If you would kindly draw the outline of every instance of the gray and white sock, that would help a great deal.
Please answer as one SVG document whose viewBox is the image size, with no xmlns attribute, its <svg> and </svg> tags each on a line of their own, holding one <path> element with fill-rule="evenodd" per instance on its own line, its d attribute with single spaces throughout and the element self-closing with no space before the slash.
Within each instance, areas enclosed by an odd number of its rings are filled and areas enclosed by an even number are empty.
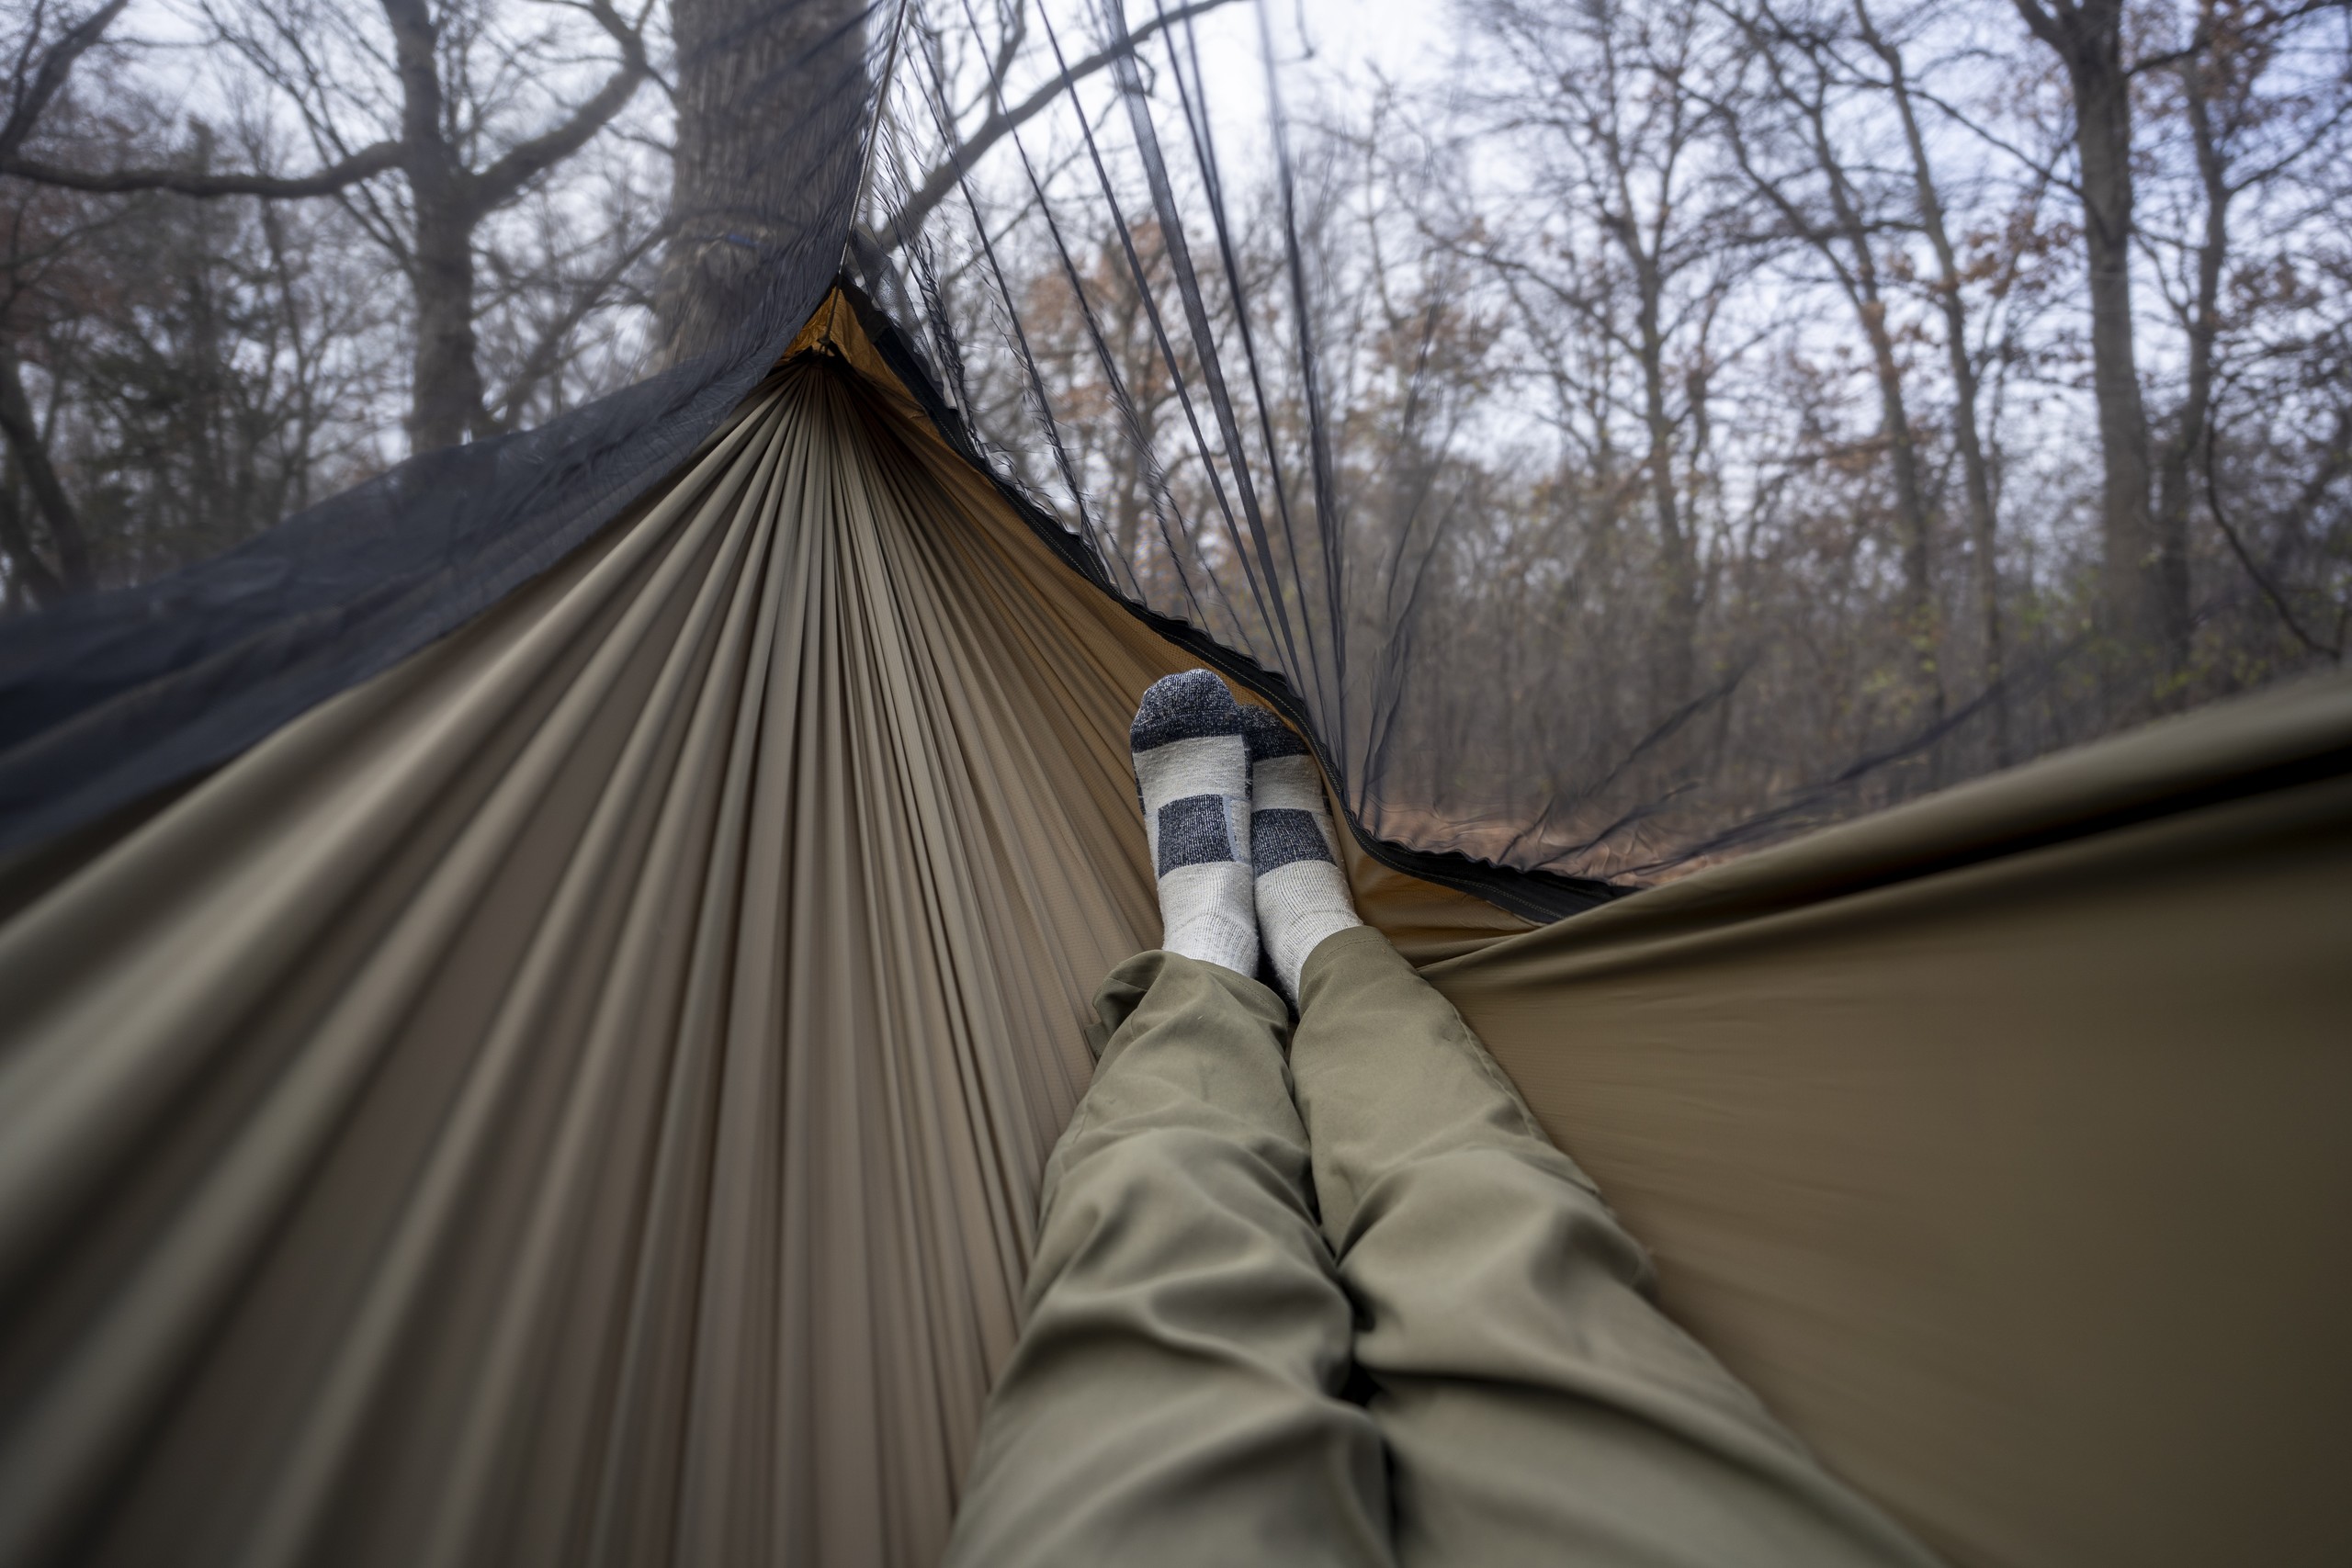
<svg viewBox="0 0 2352 1568">
<path fill-rule="evenodd" d="M 1160 679 L 1145 693 L 1131 729 L 1131 750 L 1156 871 L 1162 914 L 1162 948 L 1254 976 L 1259 960 L 1259 931 L 1253 905 L 1250 857 L 1250 768 L 1239 708 L 1220 679 L 1206 670 L 1195 670 Z"/>
<path fill-rule="evenodd" d="M 1270 711 L 1248 707 L 1240 717 L 1251 765 L 1251 827 L 1256 911 L 1263 942 L 1284 991 L 1296 1003 L 1303 964 L 1322 941 L 1338 931 L 1361 925 L 1340 860 L 1340 849 L 1318 769 L 1306 743 Z"/>
</svg>

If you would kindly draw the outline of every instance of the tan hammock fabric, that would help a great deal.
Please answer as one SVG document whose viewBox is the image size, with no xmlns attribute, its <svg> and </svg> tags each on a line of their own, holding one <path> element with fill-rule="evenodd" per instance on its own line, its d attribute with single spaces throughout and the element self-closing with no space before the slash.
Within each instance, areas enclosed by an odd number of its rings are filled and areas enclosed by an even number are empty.
<svg viewBox="0 0 2352 1568">
<path fill-rule="evenodd" d="M 2338 680 L 2203 714 L 2005 775 L 1651 892 L 1430 970 L 1659 1264 L 1664 1303 L 1846 1476 L 1959 1562 L 2021 1567 L 2352 1562 L 2352 683 Z"/>
<path fill-rule="evenodd" d="M 0 1353 L 0 1563 L 71 1549 L 118 1563 L 925 1563 L 938 1555 L 989 1379 L 1012 1344 L 1043 1157 L 1085 1084 L 1087 1000 L 1106 970 L 1155 938 L 1158 915 L 1124 739 L 1139 692 L 1188 660 L 1066 570 L 975 475 L 829 360 L 804 358 L 758 398 L 667 492 L 580 558 L 447 642 L 305 717 L 114 841 L 17 866 L 0 942 L 0 1270 L 11 1315 Z M 1525 925 L 1473 899 L 1381 873 L 1400 938 L 1447 946 Z"/>
<path fill-rule="evenodd" d="M 212 777 L 0 874 L 0 1563 L 926 1564 L 942 1546 L 985 1390 L 1011 1343 L 1041 1159 L 1084 1085 L 1086 998 L 1157 926 L 1124 735 L 1142 687 L 1189 660 L 1067 570 L 926 427 L 839 309 L 688 470 L 587 551 L 447 641 L 313 712 Z M 2341 686 L 2006 779 L 1492 946 L 1524 922 L 1358 857 L 1350 869 L 1369 919 L 1435 969 L 1564 1143 L 1658 1249 L 1668 1303 L 1843 1472 L 1966 1564 L 2340 1561 L 2352 1534 L 2335 1477 L 2345 1464 L 2346 1090 L 2348 699 Z M 2092 833 L 2120 803 L 2155 820 Z M 2258 789 L 2261 757 L 2303 759 Z"/>
</svg>

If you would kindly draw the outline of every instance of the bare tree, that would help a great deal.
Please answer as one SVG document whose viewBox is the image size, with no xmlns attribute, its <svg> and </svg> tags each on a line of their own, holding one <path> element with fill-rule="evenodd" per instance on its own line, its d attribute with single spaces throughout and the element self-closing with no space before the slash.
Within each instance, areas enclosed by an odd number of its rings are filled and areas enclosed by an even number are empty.
<svg viewBox="0 0 2352 1568">
<path fill-rule="evenodd" d="M 2233 257 L 2232 209 L 2241 196 L 2282 178 L 2330 145 L 2348 106 L 2316 99 L 2308 88 L 2271 94 L 2265 80 L 2282 43 L 2310 13 L 2304 6 L 2280 10 L 2222 0 L 2198 0 L 2189 39 L 2175 55 L 2150 64 L 2169 67 L 2171 107 L 2187 133 L 2192 228 L 2178 236 L 2143 233 L 2144 241 L 2180 255 L 2178 288 L 2166 288 L 2166 300 L 2181 331 L 2184 353 L 2180 394 L 2157 458 L 2156 513 L 2159 536 L 2187 538 L 2201 467 L 2210 454 L 2222 333 L 2230 322 L 2222 288 Z M 2159 269 L 2160 282 L 2173 283 L 2167 270 Z"/>
<path fill-rule="evenodd" d="M 569 45 L 544 32 L 517 38 L 492 26 L 481 0 L 378 0 L 379 32 L 356 11 L 308 0 L 265 0 L 233 10 L 206 3 L 215 47 L 241 56 L 299 119 L 321 157 L 318 168 L 300 175 L 140 166 L 95 168 L 13 153 L 0 162 L 0 174 L 85 192 L 164 191 L 198 198 L 247 196 L 276 199 L 339 197 L 408 276 L 416 310 L 409 435 L 413 450 L 449 445 L 495 426 L 486 402 L 476 330 L 478 231 L 596 137 L 617 116 L 653 72 L 644 32 L 650 0 L 626 17 L 608 0 L 585 0 L 579 6 L 616 52 L 594 88 L 556 107 L 552 123 L 509 130 L 504 100 L 556 69 Z M 373 182 L 395 171 L 402 177 L 401 197 L 376 192 Z M 121 8 L 101 11 L 100 30 Z"/>
<path fill-rule="evenodd" d="M 1893 480 L 1905 597 L 1905 635 L 1913 647 L 1917 676 L 1933 718 L 1941 716 L 1946 702 L 1940 660 L 1940 615 L 1933 577 L 1931 507 L 1882 275 L 1881 235 L 1891 226 L 1873 194 L 1858 180 L 1831 122 L 1844 72 L 1818 24 L 1792 22 L 1760 0 L 1751 11 L 1733 13 L 1751 60 L 1763 77 L 1761 102 L 1713 99 L 1718 123 L 1740 171 L 1794 237 L 1819 256 L 1844 298 L 1869 350 L 1879 404 L 1880 429 Z M 1814 193 L 1800 189 L 1796 179 L 1767 164 L 1746 121 L 1751 116 L 1789 117 L 1786 124 L 1767 123 L 1760 129 L 1791 150 Z"/>
<path fill-rule="evenodd" d="M 0 331 L 29 391 L 24 410 L 34 450 L 67 491 L 85 536 L 93 585 L 134 580 L 223 549 L 329 491 L 365 476 L 384 455 L 374 428 L 389 381 L 380 367 L 398 343 L 382 303 L 381 271 L 349 222 L 330 206 L 241 200 L 192 203 L 165 194 L 92 195 L 22 182 L 0 182 Z M 215 132 L 201 122 L 179 133 L 176 114 L 103 71 L 88 75 L 89 101 L 55 108 L 60 130 L 127 156 L 200 172 L 220 162 Z M 13 455 L 0 487 L 20 523 L 40 521 Z M 28 596 L 43 585 L 40 571 L 11 558 L 12 587 Z M 266 163 L 266 148 L 246 148 L 247 159 Z"/>
<path fill-rule="evenodd" d="M 873 111 L 868 54 L 879 47 L 880 68 L 915 49 L 904 34 L 934 24 L 856 0 L 672 0 L 677 65 L 675 179 L 659 306 L 663 339 L 673 358 L 700 353 L 721 343 L 760 302 L 776 266 L 808 264 L 807 249 L 851 220 L 833 207 L 859 159 L 874 157 L 865 124 Z M 879 255 L 903 250 L 989 152 L 1087 81 L 1156 36 L 1231 2 L 1202 0 L 1162 9 L 1114 42 L 1056 65 L 1013 97 L 1010 85 L 1036 51 L 1026 0 L 996 0 L 984 37 L 979 15 L 968 6 L 947 7 L 961 41 L 983 61 L 979 82 L 958 102 L 945 105 L 944 138 L 888 210 L 873 215 L 869 240 Z"/>
<path fill-rule="evenodd" d="M 1588 267 L 1582 276 L 1564 276 L 1534 260 L 1487 253 L 1563 307 L 1618 341 L 1639 378 L 1637 411 L 1644 440 L 1644 470 L 1659 555 L 1662 628 L 1658 691 L 1668 708 L 1689 703 L 1698 694 L 1697 644 L 1702 587 L 1697 530 L 1685 504 L 1678 459 L 1693 408 L 1677 394 L 1693 386 L 1675 358 L 1708 317 L 1709 273 L 1719 241 L 1708 205 L 1694 198 L 1708 112 L 1691 90 L 1699 66 L 1700 6 L 1678 1 L 1636 11 L 1616 0 L 1576 0 L 1565 20 L 1554 7 L 1514 0 L 1483 0 L 1475 15 L 1517 69 L 1525 91 L 1494 95 L 1498 126 L 1544 137 L 1547 166 L 1558 180 L 1557 210 L 1590 213 L 1623 276 L 1627 297 L 1622 317 L 1611 291 L 1595 287 L 1610 269 Z"/>
<path fill-rule="evenodd" d="M 2106 603 L 2109 631 L 2132 660 L 2145 660 L 2156 682 L 2168 682 L 2186 662 L 2188 649 L 2189 605 L 2187 540 L 2153 509 L 2153 442 L 2141 384 L 2132 302 L 2134 215 L 2132 68 L 2124 56 L 2124 0 L 2012 0 L 2031 33 L 2057 54 L 2070 83 L 2087 277 L 2094 391 L 2101 453 Z"/>
<path fill-rule="evenodd" d="M 1869 0 L 1470 0 L 1464 63 L 1385 94 L 1372 118 L 1304 93 L 1288 180 L 1236 142 L 1213 179 L 1188 22 L 1222 0 L 1137 7 L 1136 26 L 1080 40 L 1018 0 L 882 4 L 606 0 L 642 62 L 586 6 L 538 0 L 171 0 L 212 28 L 209 52 L 165 55 L 107 0 L 30 0 L 1 27 L 8 131 L 0 154 L 0 600 L 9 611 L 206 555 L 393 459 L 427 389 L 459 434 L 521 429 L 617 384 L 647 360 L 774 334 L 779 288 L 829 273 L 854 216 L 855 265 L 920 296 L 888 296 L 994 462 L 1076 520 L 1121 591 L 1277 663 L 1276 620 L 1307 628 L 1295 668 L 1332 671 L 1355 804 L 1384 829 L 1518 863 L 1611 873 L 1668 870 L 2341 656 L 2352 641 L 2352 244 L 2344 240 L 2352 135 L 2339 5 L 2188 0 L 2130 14 L 2112 62 L 2127 79 L 2125 247 L 2149 536 L 2177 536 L 2195 634 L 2170 671 L 2117 607 L 2164 562 L 2115 543 L 2106 466 L 2079 461 L 2112 423 L 2078 320 L 2109 277 L 2048 192 L 2097 185 L 2074 116 L 2049 108 L 2076 78 L 2004 0 L 1955 7 Z M 1138 104 L 1166 130 L 1164 194 L 1140 162 Z M 674 95 L 652 92 L 673 19 L 684 49 Z M 1148 39 L 1149 63 L 1108 86 L 1092 78 Z M 2086 0 L 2023 0 L 2050 17 L 2104 15 Z M 1320 410 L 1291 359 L 1313 338 Z M 159 68 L 196 59 L 192 92 Z M 1268 507 L 1235 502 L 1244 468 Z"/>
<path fill-rule="evenodd" d="M 53 544 L 55 566 L 43 559 L 12 496 L 0 508 L 0 547 L 6 550 L 16 575 L 38 603 L 87 589 L 94 580 L 90 550 L 81 519 L 50 457 L 24 383 L 22 364 L 7 332 L 0 330 L 0 436 L 5 436 L 12 465 L 29 489 Z M 7 85 L 7 116 L 0 124 L 0 170 L 11 169 L 84 54 L 97 44 L 130 0 L 108 0 L 75 19 L 61 19 L 51 36 L 48 0 L 35 0 L 13 52 Z"/>
<path fill-rule="evenodd" d="M 2009 697 L 2004 682 L 2004 646 L 1998 561 L 1999 531 L 1990 468 L 1979 415 L 1979 378 L 1970 342 L 1968 310 L 1960 262 L 1901 47 L 1881 31 L 1865 0 L 1853 0 L 1854 18 L 1861 39 L 1885 69 L 1884 87 L 1900 126 L 1912 173 L 1917 221 L 1929 244 L 1937 267 L 1930 288 L 1943 323 L 1947 364 L 1952 385 L 1951 422 L 1960 460 L 1975 578 L 1984 686 L 1988 694 L 1996 763 L 2006 765 L 2014 758 L 2008 728 Z"/>
</svg>

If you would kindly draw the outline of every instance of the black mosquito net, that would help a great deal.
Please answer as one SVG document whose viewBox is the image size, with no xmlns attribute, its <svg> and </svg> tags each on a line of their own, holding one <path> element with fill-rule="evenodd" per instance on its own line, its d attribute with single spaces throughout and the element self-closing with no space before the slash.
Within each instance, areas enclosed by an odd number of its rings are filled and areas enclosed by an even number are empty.
<svg viewBox="0 0 2352 1568">
<path fill-rule="evenodd" d="M 1599 326 L 1587 383 L 1555 354 L 1546 398 L 1605 409 L 1599 427 L 1651 431 L 1524 470 L 1534 382 L 1471 363 L 1507 329 L 1542 347 L 1517 299 L 1556 282 L 1503 254 L 1504 214 L 1437 230 L 1463 157 L 1380 106 L 1336 110 L 1314 85 L 1315 24 L 1242 0 L 1033 5 L 1018 0 L 674 0 L 652 60 L 648 18 L 592 7 L 622 73 L 658 76 L 664 135 L 645 137 L 668 207 L 637 254 L 657 257 L 625 387 L 521 432 L 472 428 L 209 560 L 0 622 L 0 848 L 24 846 L 123 808 L 232 755 L 294 715 L 444 634 L 569 552 L 676 468 L 774 361 L 837 277 L 854 281 L 906 380 L 1079 570 L 1304 720 L 1359 826 L 1420 869 L 1553 915 L 1783 833 L 1920 793 L 2194 697 L 2098 675 L 2097 629 L 2069 605 L 2002 659 L 1997 606 L 1973 642 L 1966 587 L 1923 591 L 1928 547 L 1822 546 L 1823 575 L 1772 602 L 1755 572 L 1786 474 L 1732 496 L 1715 451 L 1717 348 L 1634 363 L 1663 307 L 1644 280 L 1669 265 L 1662 207 L 1592 211 L 1603 232 L 1654 222 L 1657 244 L 1597 256 L 1590 276 L 1629 284 L 1631 306 L 1560 295 L 1560 310 Z M 17 114 L 6 159 L 101 191 L 107 150 Z M 391 155 L 405 276 L 422 276 L 429 206 L 412 142 Z M 1803 245 L 1765 203 L 1755 233 L 1724 235 L 1713 282 L 1682 283 L 1685 319 L 1733 285 L 1747 243 Z M 1374 167 L 1425 201 L 1371 203 L 1350 170 Z M 1727 130 L 1709 156 L 1727 181 L 1753 151 Z M 546 138 L 521 139 L 469 177 L 488 183 Z M 1834 459 L 1859 472 L 1891 448 L 1864 440 Z M 1482 35 L 1509 41 L 1517 10 L 1494 5 Z M 1936 526 L 1962 539 L 1956 500 L 1937 502 Z M 434 426 L 421 391 L 409 419 L 420 446 Z M 1573 253 L 1567 231 L 1523 254 Z"/>
<path fill-rule="evenodd" d="M 700 145 L 679 147 L 677 186 L 693 207 L 671 242 L 689 257 L 662 308 L 673 320 L 674 364 L 535 429 L 422 452 L 379 477 L 304 511 L 242 547 L 156 581 L 70 601 L 0 628 L 0 847 L 21 846 L 86 822 L 227 759 L 310 705 L 378 671 L 451 629 L 566 555 L 685 458 L 777 358 L 836 275 L 864 152 L 875 133 L 872 90 L 890 33 L 872 8 L 817 3 L 747 12 L 750 26 L 685 41 L 717 67 L 688 74 L 721 104 Z"/>
</svg>

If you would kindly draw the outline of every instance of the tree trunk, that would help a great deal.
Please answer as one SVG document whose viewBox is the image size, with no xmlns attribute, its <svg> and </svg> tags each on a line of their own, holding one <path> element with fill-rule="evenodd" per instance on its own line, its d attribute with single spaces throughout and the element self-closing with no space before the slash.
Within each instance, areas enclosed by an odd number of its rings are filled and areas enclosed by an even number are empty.
<svg viewBox="0 0 2352 1568">
<path fill-rule="evenodd" d="M 4 435 L 48 528 L 57 558 L 53 571 L 32 554 L 29 537 L 23 539 L 26 587 L 31 593 L 85 592 L 95 585 L 94 566 L 80 519 L 51 459 L 21 378 L 20 365 L 12 345 L 0 337 L 0 435 Z"/>
<path fill-rule="evenodd" d="M 2150 659 L 2159 679 L 2180 668 L 2186 658 L 2187 608 L 2185 594 L 2173 592 L 2181 560 L 2166 558 L 2155 533 L 2151 508 L 2151 437 L 2137 374 L 2130 271 L 2134 196 L 2131 165 L 2130 85 L 2110 34 L 2107 49 L 2085 57 L 2087 65 L 2075 75 L 2092 326 L 2093 379 L 2103 458 L 2103 516 L 2109 608 L 2113 629 L 2139 655 Z"/>
<path fill-rule="evenodd" d="M 2185 608 L 2188 600 L 2187 544 L 2194 466 L 2210 438 L 2215 347 L 2219 328 L 2219 288 L 2228 247 L 2227 214 L 2232 197 L 2225 158 L 2214 132 L 2204 73 L 2194 60 L 2183 67 L 2183 90 L 2205 205 L 2203 231 L 2198 250 L 2195 296 L 2185 314 L 2187 361 L 2184 394 L 2174 430 L 2164 448 L 2160 468 L 2154 531 L 2159 558 L 2167 570 L 2165 592 L 2177 594 Z"/>
<path fill-rule="evenodd" d="M 1944 321 L 1948 358 L 1953 383 L 1955 439 L 1961 458 L 1983 645 L 1984 682 L 1989 694 L 1996 765 L 2006 767 L 2014 761 L 2007 693 L 2002 689 L 2004 655 L 1997 564 L 1997 521 L 1977 413 L 1978 378 L 1968 346 L 1966 313 L 1958 263 L 1898 49 L 1882 39 L 1865 6 L 1857 0 L 1856 13 L 1864 39 L 1888 69 L 1890 86 L 1912 163 L 1917 208 L 1939 267 L 1935 293 Z"/>
<path fill-rule="evenodd" d="M 868 100 L 865 6 L 847 0 L 673 0 L 678 123 L 668 247 L 656 304 L 661 331 L 673 360 L 722 346 L 753 321 L 780 276 L 837 266 L 858 165 Z M 873 14 L 888 27 L 896 9 L 877 6 Z"/>
<path fill-rule="evenodd" d="M 412 194 L 415 213 L 414 253 L 407 259 L 418 312 L 409 434 L 413 452 L 429 451 L 462 442 L 483 419 L 483 393 L 474 329 L 473 230 L 479 218 L 467 173 L 443 134 L 444 102 L 437 59 L 437 28 L 423 0 L 379 0 L 394 36 L 396 66 L 401 91 L 401 166 Z"/>
<path fill-rule="evenodd" d="M 1941 718 L 1946 704 L 1939 659 L 1939 629 L 1932 575 L 1930 519 L 1913 428 L 1908 420 L 1900 366 L 1888 325 L 1873 247 L 1861 210 L 1849 191 L 1843 166 L 1832 146 L 1824 115 L 1817 105 L 1808 107 L 1815 152 L 1826 184 L 1834 214 L 1852 258 L 1851 299 L 1871 352 L 1882 408 L 1882 430 L 1888 444 L 1899 525 L 1905 616 L 1905 637 L 1911 647 L 1921 689 L 1928 694 L 1932 716 Z"/>
<path fill-rule="evenodd" d="M 2094 392 L 2102 454 L 2102 515 L 2107 629 L 2136 672 L 2152 678 L 2161 705 L 2161 689 L 2186 662 L 2188 629 L 2185 559 L 2168 553 L 2158 537 L 2152 508 L 2152 442 L 2136 369 L 2130 267 L 2134 204 L 2131 81 L 2122 55 L 2122 0 L 2087 0 L 2049 13 L 2033 0 L 2017 0 L 2030 26 L 2059 52 L 2073 90 L 2090 304 Z"/>
<path fill-rule="evenodd" d="M 484 393 L 475 331 L 475 276 L 471 246 L 473 215 L 454 193 L 421 180 L 412 174 L 412 188 L 416 192 L 417 243 L 411 268 L 417 306 L 417 335 L 410 434 L 413 451 L 423 452 L 460 443 L 484 423 Z"/>
<path fill-rule="evenodd" d="M 1932 574 L 1931 524 L 1913 428 L 1909 423 L 1900 369 L 1874 278 L 1866 278 L 1859 310 L 1871 353 L 1882 408 L 1882 428 L 1888 445 L 1900 527 L 1900 545 L 1906 626 L 1905 630 L 1922 690 L 1927 694 L 1932 716 L 1939 719 L 1947 706 L 1938 654 L 1941 637 Z"/>
<path fill-rule="evenodd" d="M 1674 425 L 1668 404 L 1658 281 L 1656 269 L 1634 245 L 1638 293 L 1638 344 L 1644 384 L 1644 416 L 1647 443 L 1648 479 L 1660 543 L 1666 648 L 1659 666 L 1661 705 L 1675 708 L 1691 700 L 1696 689 L 1697 576 L 1694 555 L 1680 514 L 1673 464 Z"/>
<path fill-rule="evenodd" d="M 14 472 L 0 475 L 0 552 L 6 555 L 8 570 L 7 593 L 0 599 L 0 610 L 11 609 L 19 602 L 43 607 L 64 597 L 64 586 L 51 565 L 40 557 L 27 527 L 15 491 Z"/>
</svg>

